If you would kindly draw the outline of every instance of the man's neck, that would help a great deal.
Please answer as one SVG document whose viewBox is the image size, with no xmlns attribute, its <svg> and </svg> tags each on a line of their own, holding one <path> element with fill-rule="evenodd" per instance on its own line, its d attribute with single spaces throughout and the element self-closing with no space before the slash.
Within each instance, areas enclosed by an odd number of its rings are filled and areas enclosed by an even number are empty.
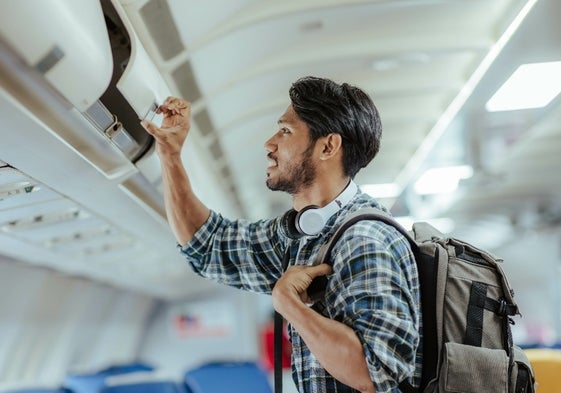
<svg viewBox="0 0 561 393">
<path fill-rule="evenodd" d="M 300 192 L 294 195 L 293 200 L 293 208 L 298 211 L 307 206 L 314 205 L 322 207 L 327 205 L 343 192 L 351 180 L 349 177 L 344 177 L 335 179 L 329 178 L 325 181 L 316 181 L 310 186 L 304 189 Z"/>
</svg>

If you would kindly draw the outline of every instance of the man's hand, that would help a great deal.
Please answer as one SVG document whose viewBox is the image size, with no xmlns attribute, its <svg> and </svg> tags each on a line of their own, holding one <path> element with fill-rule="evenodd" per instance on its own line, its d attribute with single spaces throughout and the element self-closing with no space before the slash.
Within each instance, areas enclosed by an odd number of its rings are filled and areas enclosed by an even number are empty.
<svg viewBox="0 0 561 393">
<path fill-rule="evenodd" d="M 300 303 L 310 303 L 311 301 L 307 294 L 307 288 L 315 277 L 326 275 L 332 273 L 332 267 L 324 263 L 316 266 L 304 266 L 298 265 L 289 267 L 277 282 L 274 287 L 272 293 L 274 309 L 284 316 L 293 305 Z"/>
<path fill-rule="evenodd" d="M 158 127 L 153 123 L 147 120 L 141 122 L 142 126 L 155 138 L 156 142 L 157 150 L 160 156 L 165 155 L 169 155 L 180 154 L 181 150 L 190 128 L 191 107 L 190 102 L 176 97 L 168 97 L 163 104 L 158 107 L 156 113 L 164 115 L 161 127 Z"/>
<path fill-rule="evenodd" d="M 338 321 L 327 318 L 306 305 L 310 300 L 307 294 L 307 289 L 314 278 L 332 273 L 332 267 L 328 264 L 324 263 L 314 266 L 302 266 L 298 265 L 289 267 L 277 282 L 272 291 L 274 309 L 285 318 L 300 335 L 310 350 L 325 369 L 335 378 L 358 391 L 371 393 L 375 392 L 366 362 L 364 350 L 361 342 L 352 328 Z"/>
</svg>

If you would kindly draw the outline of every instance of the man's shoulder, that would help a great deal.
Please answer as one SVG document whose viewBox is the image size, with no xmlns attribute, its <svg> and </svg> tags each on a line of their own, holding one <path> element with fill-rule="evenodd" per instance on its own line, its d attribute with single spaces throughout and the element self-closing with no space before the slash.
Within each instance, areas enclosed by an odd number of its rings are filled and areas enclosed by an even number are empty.
<svg viewBox="0 0 561 393">
<path fill-rule="evenodd" d="M 390 211 L 383 205 L 379 201 L 365 193 L 360 193 L 343 209 L 341 209 L 340 213 L 335 221 L 334 228 L 340 225 L 350 216 L 358 214 L 361 210 L 374 208 L 382 211 L 387 214 L 391 216 Z M 380 221 L 372 220 L 363 220 L 373 223 L 377 223 L 376 226 L 381 223 Z"/>
<path fill-rule="evenodd" d="M 402 239 L 407 242 L 405 238 L 395 227 L 380 220 L 367 219 L 359 221 L 348 227 L 342 235 L 343 240 L 355 238 L 368 238 L 386 243 L 390 243 L 398 239 Z M 391 212 L 383 205 L 379 203 L 376 199 L 371 197 L 367 194 L 361 193 L 349 204 L 347 209 L 341 211 L 341 213 L 336 219 L 332 229 L 333 233 L 342 225 L 349 216 L 354 216 L 362 210 L 374 208 L 382 211 L 391 217 Z"/>
</svg>

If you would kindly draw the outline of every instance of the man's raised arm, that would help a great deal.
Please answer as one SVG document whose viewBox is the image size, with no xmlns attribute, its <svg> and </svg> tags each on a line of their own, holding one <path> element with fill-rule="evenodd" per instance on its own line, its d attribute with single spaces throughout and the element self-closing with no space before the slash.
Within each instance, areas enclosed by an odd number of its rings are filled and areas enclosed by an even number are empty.
<svg viewBox="0 0 561 393">
<path fill-rule="evenodd" d="M 193 192 L 189 178 L 181 159 L 181 151 L 189 131 L 191 114 L 189 102 L 180 98 L 170 97 L 156 110 L 163 115 L 162 127 L 158 127 L 153 123 L 147 120 L 141 122 L 144 128 L 156 139 L 156 150 L 161 162 L 164 193 L 165 205 L 167 217 L 172 230 L 179 244 L 183 245 L 188 242 L 207 219 L 210 213 L 209 209 L 201 202 Z"/>
</svg>

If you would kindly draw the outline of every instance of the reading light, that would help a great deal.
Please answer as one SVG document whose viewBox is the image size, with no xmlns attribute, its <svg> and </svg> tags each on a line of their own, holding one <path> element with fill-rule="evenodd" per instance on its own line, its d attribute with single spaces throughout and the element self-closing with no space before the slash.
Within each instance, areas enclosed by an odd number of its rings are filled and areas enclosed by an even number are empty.
<svg viewBox="0 0 561 393">
<path fill-rule="evenodd" d="M 486 104 L 486 109 L 491 112 L 539 108 L 547 106 L 561 91 L 561 61 L 551 62 L 524 64 L 518 67 L 510 77 L 497 91 Z"/>
<path fill-rule="evenodd" d="M 5 200 L 5 199 L 19 195 L 26 194 L 37 191 L 41 188 L 40 187 L 27 181 L 23 182 L 19 182 L 0 186 L 0 201 Z"/>
</svg>

